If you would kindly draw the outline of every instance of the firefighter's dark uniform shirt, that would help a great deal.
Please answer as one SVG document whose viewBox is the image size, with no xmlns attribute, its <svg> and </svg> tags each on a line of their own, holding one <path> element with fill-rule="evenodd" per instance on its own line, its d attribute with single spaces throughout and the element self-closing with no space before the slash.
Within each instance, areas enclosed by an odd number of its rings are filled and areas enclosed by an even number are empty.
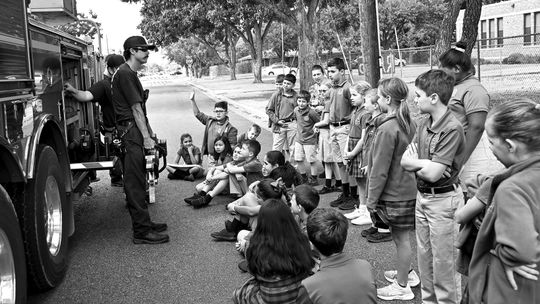
<svg viewBox="0 0 540 304">
<path fill-rule="evenodd" d="M 128 121 L 135 121 L 131 107 L 139 102 L 143 107 L 143 101 L 144 91 L 141 83 L 137 76 L 137 73 L 131 69 L 127 63 L 123 63 L 119 68 L 113 77 L 112 87 L 113 89 L 113 104 L 117 122 Z"/>
<path fill-rule="evenodd" d="M 112 98 L 111 83 L 111 78 L 105 75 L 104 79 L 98 82 L 91 86 L 88 90 L 93 96 L 95 102 L 98 102 L 101 107 L 102 111 L 103 119 L 103 125 L 107 128 L 111 128 L 115 126 L 115 116 Z"/>
</svg>

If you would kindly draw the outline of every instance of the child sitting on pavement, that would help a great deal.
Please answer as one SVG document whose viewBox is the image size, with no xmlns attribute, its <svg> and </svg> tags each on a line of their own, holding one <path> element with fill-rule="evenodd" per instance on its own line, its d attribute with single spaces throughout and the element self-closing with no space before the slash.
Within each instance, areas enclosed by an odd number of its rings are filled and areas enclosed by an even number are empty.
<svg viewBox="0 0 540 304">
<path fill-rule="evenodd" d="M 218 185 L 222 185 L 216 190 L 217 186 L 210 192 L 204 196 L 198 197 L 192 200 L 191 203 L 195 208 L 199 208 L 207 206 L 215 196 L 225 190 L 228 184 L 230 194 L 244 195 L 248 190 L 248 184 L 251 184 L 253 181 L 258 180 L 262 177 L 262 165 L 257 158 L 257 156 L 260 151 L 260 143 L 255 140 L 248 140 L 243 142 L 239 157 L 245 161 L 236 165 L 226 166 L 222 172 L 228 174 L 228 179 L 223 179 L 218 182 Z"/>
<path fill-rule="evenodd" d="M 205 181 L 202 182 L 196 185 L 196 193 L 191 197 L 185 198 L 184 201 L 191 206 L 193 200 L 199 197 L 204 197 L 207 193 L 211 191 L 215 192 L 214 196 L 223 192 L 227 185 L 227 183 L 221 181 L 229 175 L 222 177 L 222 171 L 225 165 L 232 161 L 239 162 L 237 154 L 236 157 L 236 161 L 234 153 L 231 157 L 231 148 L 227 138 L 228 137 L 222 136 L 215 139 L 214 146 L 214 151 L 211 159 L 213 159 L 214 166 L 210 167 L 207 173 Z"/>
<path fill-rule="evenodd" d="M 186 133 L 181 135 L 180 140 L 181 144 L 176 157 L 173 164 L 178 164 L 193 165 L 192 167 L 180 168 L 176 168 L 169 166 L 165 167 L 169 171 L 168 178 L 171 179 L 179 179 L 189 181 L 193 181 L 197 178 L 204 176 L 204 171 L 202 167 L 202 158 L 201 152 L 199 148 L 193 145 L 193 140 L 190 134 Z"/>
<path fill-rule="evenodd" d="M 313 304 L 341 303 L 376 303 L 376 289 L 371 267 L 367 261 L 354 258 L 343 252 L 348 230 L 348 224 L 346 218 L 335 209 L 327 208 L 317 208 L 307 218 L 307 232 L 309 240 L 322 257 L 320 267 L 316 273 L 302 281 L 301 293 L 307 293 Z"/>
<path fill-rule="evenodd" d="M 315 132 L 314 125 L 320 121 L 320 117 L 315 110 L 309 107 L 310 100 L 310 96 L 309 92 L 302 90 L 298 95 L 297 102 L 297 106 L 294 110 L 295 119 L 297 122 L 297 126 L 296 137 L 294 145 L 294 159 L 298 166 L 298 170 L 301 174 L 304 180 L 308 182 L 309 185 L 314 186 L 318 186 L 317 147 L 317 135 Z M 307 175 L 308 169 L 310 173 L 309 179 Z"/>
<path fill-rule="evenodd" d="M 195 93 L 193 92 L 190 97 L 191 105 L 195 116 L 200 122 L 206 126 L 204 133 L 203 141 L 201 149 L 202 155 L 207 155 L 209 156 L 213 154 L 213 147 L 214 139 L 223 135 L 227 137 L 231 146 L 237 145 L 237 129 L 230 123 L 227 115 L 228 111 L 228 103 L 223 101 L 216 102 L 214 106 L 214 111 L 215 117 L 210 116 L 200 111 L 195 101 Z"/>
<path fill-rule="evenodd" d="M 260 134 L 261 132 L 261 127 L 257 124 L 252 124 L 249 130 L 245 133 L 241 134 L 238 138 L 238 143 L 242 143 L 247 140 L 256 140 Z"/>
</svg>

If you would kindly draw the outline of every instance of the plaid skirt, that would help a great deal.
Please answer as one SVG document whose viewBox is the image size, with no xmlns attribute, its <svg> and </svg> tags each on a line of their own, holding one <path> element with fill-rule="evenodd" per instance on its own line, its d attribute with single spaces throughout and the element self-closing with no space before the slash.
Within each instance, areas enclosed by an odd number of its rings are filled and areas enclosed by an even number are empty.
<svg viewBox="0 0 540 304">
<path fill-rule="evenodd" d="M 415 228 L 415 209 L 416 199 L 406 201 L 384 201 L 380 200 L 377 202 L 376 211 L 382 221 L 389 226 L 393 228 L 398 229 L 407 230 Z"/>
<path fill-rule="evenodd" d="M 362 174 L 360 169 L 362 164 L 362 153 L 358 153 L 352 160 L 349 160 L 349 162 L 347 166 L 347 171 L 350 177 L 359 178 L 361 178 L 366 177 Z M 352 151 L 360 140 L 360 138 L 349 138 L 348 145 L 348 151 Z"/>
</svg>

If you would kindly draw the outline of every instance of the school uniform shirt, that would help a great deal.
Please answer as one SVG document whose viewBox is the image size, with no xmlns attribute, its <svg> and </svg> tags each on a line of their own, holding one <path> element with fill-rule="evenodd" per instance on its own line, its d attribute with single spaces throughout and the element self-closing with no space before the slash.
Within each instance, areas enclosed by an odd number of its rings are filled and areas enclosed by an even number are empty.
<svg viewBox="0 0 540 304">
<path fill-rule="evenodd" d="M 375 136 L 376 131 L 381 122 L 383 121 L 386 116 L 384 113 L 381 113 L 376 116 L 372 117 L 366 122 L 365 127 L 365 136 L 363 145 L 362 154 L 363 164 L 367 165 L 367 164 L 372 146 L 373 140 Z M 365 159 L 365 164 L 364 162 Z"/>
<path fill-rule="evenodd" d="M 328 103 L 328 107 L 329 119 L 330 123 L 334 123 L 346 121 L 350 120 L 352 109 L 350 90 L 350 85 L 346 80 L 338 84 L 334 84 L 332 88 L 329 90 L 330 98 L 330 102 Z"/>
<path fill-rule="evenodd" d="M 431 183 L 418 177 L 417 182 L 417 187 L 441 187 L 450 186 L 459 182 L 459 174 L 463 165 L 463 155 L 465 148 L 465 137 L 462 125 L 448 108 L 443 116 L 433 124 L 433 120 L 430 115 L 421 121 L 417 128 L 414 142 L 418 145 L 418 155 L 419 159 L 428 159 L 434 162 L 440 163 L 450 168 L 450 177 L 442 176 L 438 181 Z"/>
<path fill-rule="evenodd" d="M 294 110 L 294 114 L 296 118 L 297 124 L 297 131 L 296 142 L 302 145 L 316 145 L 318 141 L 317 135 L 314 130 L 314 124 L 320 121 L 320 117 L 315 110 L 309 107 L 301 109 L 297 106 Z"/>
<path fill-rule="evenodd" d="M 506 277 L 504 266 L 512 267 L 536 263 L 540 264 L 540 188 L 538 184 L 540 177 L 540 157 L 536 156 L 511 166 L 493 177 L 490 196 L 492 200 L 486 212 L 475 243 L 469 270 L 469 289 L 470 303 L 504 304 L 509 303 L 538 303 L 540 296 L 540 280 L 535 281 L 524 278 L 519 275 L 514 275 L 518 290 L 512 289 Z"/>
<path fill-rule="evenodd" d="M 351 115 L 351 124 L 349 133 L 349 137 L 352 138 L 361 138 L 362 134 L 362 130 L 366 124 L 367 121 L 371 118 L 371 114 L 367 113 L 363 107 L 355 107 Z"/>
<path fill-rule="evenodd" d="M 283 90 L 279 90 L 272 95 L 268 104 L 266 112 L 270 119 L 274 125 L 274 130 L 281 128 L 276 124 L 280 120 L 289 120 L 294 118 L 294 109 L 297 105 L 297 92 L 293 90 L 289 93 L 285 93 Z"/>
<path fill-rule="evenodd" d="M 184 161 L 185 164 L 192 164 L 201 165 L 202 161 L 201 152 L 199 148 L 195 146 L 193 146 L 193 148 L 192 153 L 195 158 L 198 154 L 199 161 L 197 163 L 193 163 L 193 161 L 190 156 L 187 148 L 185 147 L 180 148 L 177 153 Z"/>
<path fill-rule="evenodd" d="M 470 75 L 455 85 L 454 90 L 448 104 L 449 108 L 453 114 L 464 127 L 464 132 L 467 133 L 469 122 L 468 124 L 467 115 L 478 112 L 488 112 L 490 99 L 487 90 L 482 85 L 478 79 L 472 75 Z"/>
<path fill-rule="evenodd" d="M 243 166 L 244 171 L 245 171 L 244 175 L 246 176 L 247 184 L 248 186 L 255 181 L 259 180 L 263 178 L 262 171 L 262 164 L 257 158 L 253 158 L 253 159 L 246 162 Z"/>
<path fill-rule="evenodd" d="M 320 265 L 319 271 L 302 281 L 301 289 L 305 289 L 312 303 L 317 304 L 339 303 L 346 304 L 352 304 L 361 303 L 363 304 L 376 303 L 376 289 L 371 267 L 367 261 L 354 258 L 344 253 L 339 253 L 329 257 L 323 258 Z"/>
<path fill-rule="evenodd" d="M 395 114 L 390 114 L 381 123 L 378 128 L 372 145 L 372 149 L 368 161 L 368 166 L 370 170 L 366 185 L 368 194 L 367 202 L 367 206 L 374 209 L 379 200 L 390 202 L 415 200 L 417 192 L 415 174 L 404 170 L 401 166 L 400 162 L 403 155 L 414 136 L 415 124 L 411 121 L 411 126 L 412 134 L 406 134 L 404 130 L 400 127 Z"/>
</svg>

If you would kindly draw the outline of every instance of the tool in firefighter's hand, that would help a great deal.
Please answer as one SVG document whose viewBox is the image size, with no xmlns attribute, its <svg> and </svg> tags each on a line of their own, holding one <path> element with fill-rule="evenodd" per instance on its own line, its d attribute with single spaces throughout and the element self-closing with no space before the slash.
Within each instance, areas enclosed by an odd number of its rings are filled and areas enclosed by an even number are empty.
<svg viewBox="0 0 540 304">
<path fill-rule="evenodd" d="M 155 145 L 153 149 L 145 149 L 146 161 L 146 168 L 148 184 L 149 202 L 151 204 L 155 203 L 155 187 L 158 183 L 159 173 L 165 169 L 167 165 L 166 161 L 167 151 L 167 145 L 166 140 L 159 140 L 155 138 L 157 144 Z M 159 165 L 160 159 L 162 157 L 162 166 Z"/>
</svg>

